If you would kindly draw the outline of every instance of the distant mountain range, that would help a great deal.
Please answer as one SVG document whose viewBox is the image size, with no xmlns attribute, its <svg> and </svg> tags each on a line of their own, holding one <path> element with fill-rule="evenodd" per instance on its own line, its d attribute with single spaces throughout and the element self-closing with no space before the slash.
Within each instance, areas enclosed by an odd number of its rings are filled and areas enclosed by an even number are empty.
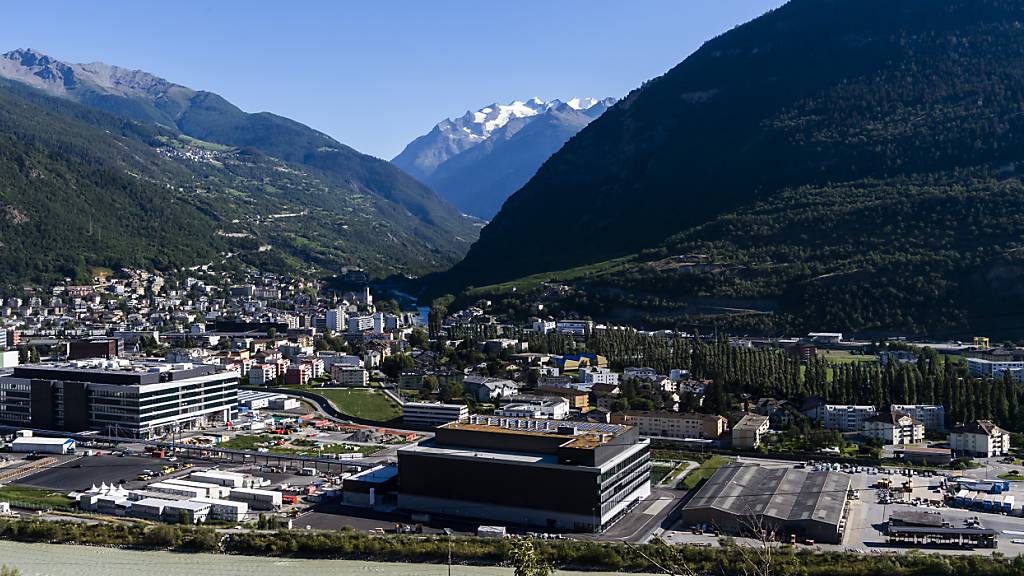
<svg viewBox="0 0 1024 576">
<path fill-rule="evenodd" d="M 566 101 L 533 99 L 506 104 L 492 104 L 454 119 L 446 119 L 439 123 L 428 133 L 415 139 L 391 162 L 433 189 L 465 213 L 484 218 L 491 218 L 500 208 L 505 199 L 529 180 L 546 160 L 580 130 L 614 104 L 615 99 L 573 98 Z"/>
<path fill-rule="evenodd" d="M 497 293 L 517 282 L 517 302 L 531 302 L 523 287 L 548 280 L 573 284 L 572 312 L 663 326 L 727 326 L 739 331 L 789 333 L 823 330 L 962 336 L 974 333 L 1020 335 L 1024 320 L 1024 95 L 1024 2 L 993 0 L 794 0 L 711 40 L 664 75 L 646 82 L 577 134 L 507 200 L 463 261 L 434 280 L 434 292 L 485 286 Z"/>
<path fill-rule="evenodd" d="M 307 211 L 310 221 L 276 237 L 279 247 L 295 265 L 314 264 L 328 271 L 343 266 L 365 266 L 378 275 L 397 273 L 416 274 L 447 267 L 461 256 L 476 237 L 480 223 L 467 218 L 424 185 L 387 162 L 363 154 L 303 124 L 269 113 L 246 113 L 218 95 L 181 86 L 142 71 L 130 70 L 102 63 L 76 64 L 64 62 L 27 48 L 0 55 L 0 77 L 8 82 L 3 88 L 9 98 L 26 103 L 7 112 L 28 115 L 42 110 L 59 114 L 69 114 L 85 125 L 116 123 L 107 116 L 90 115 L 81 108 L 61 105 L 54 97 L 135 122 L 131 137 L 138 140 L 138 133 L 148 134 L 140 140 L 149 147 L 146 158 L 153 153 L 182 165 L 212 185 L 209 193 L 244 194 L 247 202 L 260 205 L 248 215 L 266 223 L 270 206 Z M 68 125 L 79 133 L 100 138 L 89 126 Z M 154 180 L 167 176 L 168 163 L 153 161 L 160 166 Z M 190 162 L 182 159 L 216 157 L 213 162 Z M 42 93 L 37 96 L 15 86 L 28 86 Z M 42 202 L 41 198 L 21 197 L 21 203 Z M 60 122 L 49 124 L 59 139 Z M 30 128 L 31 118 L 20 118 Z"/>
</svg>

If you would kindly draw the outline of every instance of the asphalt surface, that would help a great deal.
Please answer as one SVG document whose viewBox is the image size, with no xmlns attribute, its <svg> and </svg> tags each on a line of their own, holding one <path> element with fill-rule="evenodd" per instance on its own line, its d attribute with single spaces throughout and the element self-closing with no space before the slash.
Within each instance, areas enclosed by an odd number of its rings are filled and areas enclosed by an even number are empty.
<svg viewBox="0 0 1024 576">
<path fill-rule="evenodd" d="M 138 488 L 146 484 L 136 480 L 137 476 L 147 469 L 158 471 L 165 466 L 175 464 L 165 459 L 141 456 L 128 456 L 122 457 L 103 455 L 82 457 L 47 469 L 19 480 L 17 484 L 67 492 L 87 490 L 93 485 L 98 486 L 102 483 L 124 484 L 129 489 Z M 163 477 L 167 478 L 187 475 L 191 470 L 185 470 Z M 202 467 L 209 467 L 208 463 Z"/>
</svg>

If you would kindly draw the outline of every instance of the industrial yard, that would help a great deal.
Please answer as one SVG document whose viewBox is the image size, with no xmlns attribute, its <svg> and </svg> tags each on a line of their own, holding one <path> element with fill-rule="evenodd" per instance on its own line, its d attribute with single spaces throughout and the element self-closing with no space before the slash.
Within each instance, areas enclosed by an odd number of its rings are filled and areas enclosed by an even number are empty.
<svg viewBox="0 0 1024 576">
<path fill-rule="evenodd" d="M 793 482 L 764 482 L 765 478 L 777 477 L 788 478 L 798 472 L 806 475 L 816 473 L 846 479 L 837 483 L 846 487 L 845 514 L 835 516 L 836 530 L 841 530 L 840 540 L 831 542 L 801 530 L 779 531 L 797 536 L 778 537 L 777 541 L 824 550 L 873 551 L 892 551 L 907 548 L 920 548 L 943 552 L 959 553 L 996 548 L 1010 554 L 1024 553 L 1024 510 L 1021 505 L 1024 489 L 1023 483 L 989 478 L 996 475 L 992 468 L 985 467 L 963 471 L 936 471 L 919 469 L 866 467 L 835 464 L 811 464 L 764 460 L 743 459 L 734 465 L 745 471 L 750 467 L 774 469 L 776 473 L 754 479 L 759 483 L 746 489 L 741 479 L 739 486 L 723 472 L 716 473 L 705 487 L 719 497 L 719 506 L 725 513 L 735 509 L 738 521 L 754 522 L 748 512 L 754 502 L 775 514 L 782 503 L 796 496 L 794 507 L 799 508 L 801 498 L 820 507 L 820 493 L 797 490 L 795 494 L 783 489 Z M 719 536 L 736 534 L 725 522 L 707 522 L 707 515 L 689 517 L 700 521 L 689 520 L 684 507 L 683 520 L 661 535 L 669 542 L 717 545 Z M 704 492 L 699 491 L 687 507 L 702 507 Z M 761 518 L 764 527 L 783 526 Z M 756 544 L 752 539 L 739 537 L 738 541 Z"/>
</svg>

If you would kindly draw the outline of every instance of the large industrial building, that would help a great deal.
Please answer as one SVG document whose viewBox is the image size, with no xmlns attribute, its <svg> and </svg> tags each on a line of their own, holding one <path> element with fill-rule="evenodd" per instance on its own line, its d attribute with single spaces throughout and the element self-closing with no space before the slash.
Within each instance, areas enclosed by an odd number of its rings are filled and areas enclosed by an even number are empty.
<svg viewBox="0 0 1024 576">
<path fill-rule="evenodd" d="M 238 415 L 237 373 L 221 371 L 219 367 L 208 365 L 152 363 L 138 363 L 125 360 L 86 360 L 57 364 L 39 364 L 16 367 L 10 376 L 0 377 L 0 423 L 29 428 L 78 432 L 92 430 L 108 435 L 147 439 L 175 430 L 188 429 L 208 423 L 229 421 Z"/>
<path fill-rule="evenodd" d="M 471 415 L 465 422 L 452 422 L 439 427 L 434 438 L 398 451 L 399 508 L 416 512 L 480 519 L 514 526 L 577 531 L 601 531 L 650 494 L 649 440 L 640 438 L 635 427 L 619 425 Z"/>
<path fill-rule="evenodd" d="M 781 542 L 791 535 L 824 543 L 841 543 L 846 522 L 851 481 L 851 476 L 845 473 L 783 467 L 773 467 L 747 463 L 731 463 L 721 467 L 682 509 L 680 521 L 686 527 L 702 525 L 732 534 L 749 535 L 757 529 L 766 530 L 769 537 Z"/>
</svg>

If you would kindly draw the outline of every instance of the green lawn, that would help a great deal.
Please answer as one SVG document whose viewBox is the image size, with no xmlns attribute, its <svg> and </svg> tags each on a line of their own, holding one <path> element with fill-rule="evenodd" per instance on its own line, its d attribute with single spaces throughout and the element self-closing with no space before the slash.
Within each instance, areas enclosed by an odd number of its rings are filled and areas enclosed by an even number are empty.
<svg viewBox="0 0 1024 576">
<path fill-rule="evenodd" d="M 673 461 L 668 463 L 658 462 L 652 464 L 651 473 L 651 485 L 657 485 L 661 483 L 671 483 L 682 471 L 690 462 L 683 460 L 681 461 Z"/>
<path fill-rule="evenodd" d="M 818 356 L 831 362 L 840 363 L 869 362 L 877 362 L 879 358 L 875 355 L 867 354 L 853 354 L 849 351 L 837 350 L 818 350 Z"/>
<path fill-rule="evenodd" d="M 687 474 L 678 485 L 681 488 L 689 490 L 693 488 L 701 481 L 711 477 L 718 468 L 730 461 L 727 457 L 719 455 L 713 455 Z"/>
<path fill-rule="evenodd" d="M 1024 476 L 1017 471 L 1013 471 L 1013 473 L 1007 473 L 999 474 L 998 477 L 999 479 L 1015 481 L 1024 481 Z"/>
<path fill-rule="evenodd" d="M 672 472 L 675 466 L 657 463 L 652 465 L 651 470 L 650 481 L 652 485 L 657 485 Z"/>
<path fill-rule="evenodd" d="M 400 407 L 379 391 L 364 389 L 316 389 L 316 393 L 327 398 L 341 412 L 353 417 L 382 422 L 390 421 L 401 416 L 402 412 Z"/>
<path fill-rule="evenodd" d="M 52 507 L 68 507 L 72 505 L 73 500 L 65 495 L 48 490 L 25 486 L 8 485 L 6 486 L 0 486 L 0 501 L 4 501 L 31 506 L 36 506 L 45 508 Z"/>
</svg>

